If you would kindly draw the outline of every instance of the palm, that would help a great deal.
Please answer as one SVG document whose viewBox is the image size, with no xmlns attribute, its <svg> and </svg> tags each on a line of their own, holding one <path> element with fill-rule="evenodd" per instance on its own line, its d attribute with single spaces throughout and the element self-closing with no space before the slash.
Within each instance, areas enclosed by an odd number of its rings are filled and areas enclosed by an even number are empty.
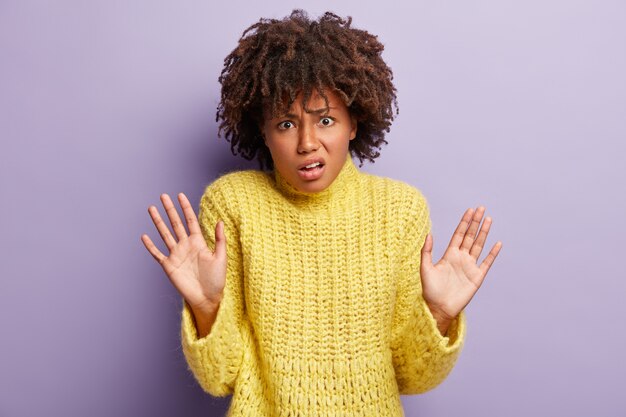
<svg viewBox="0 0 626 417">
<path fill-rule="evenodd" d="M 211 299 L 216 294 L 220 294 L 223 289 L 223 283 L 209 278 L 213 276 L 221 276 L 226 274 L 226 267 L 221 260 L 211 252 L 201 234 L 192 234 L 186 239 L 180 240 L 176 246 L 170 251 L 170 256 L 163 261 L 162 266 L 164 270 L 177 290 L 187 299 L 190 305 L 197 305 L 202 304 L 203 300 Z"/>
<path fill-rule="evenodd" d="M 481 264 L 476 264 L 481 253 L 491 225 L 491 218 L 487 217 L 477 237 L 476 235 L 477 230 L 483 216 L 484 208 L 480 207 L 474 214 L 472 209 L 465 212 L 442 258 L 436 264 L 432 264 L 432 249 L 433 245 L 432 236 L 426 240 L 422 249 L 421 273 L 423 296 L 430 308 L 445 317 L 451 319 L 455 317 L 466 307 L 482 284 L 485 277 L 501 248 L 501 242 L 497 242 Z"/>
</svg>

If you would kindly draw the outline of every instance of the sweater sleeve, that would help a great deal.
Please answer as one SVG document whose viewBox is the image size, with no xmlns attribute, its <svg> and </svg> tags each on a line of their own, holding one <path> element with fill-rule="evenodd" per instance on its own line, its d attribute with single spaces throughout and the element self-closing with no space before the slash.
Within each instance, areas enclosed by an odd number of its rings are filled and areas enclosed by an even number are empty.
<svg viewBox="0 0 626 417">
<path fill-rule="evenodd" d="M 391 346 L 393 363 L 400 394 L 419 394 L 435 388 L 448 376 L 455 364 L 462 350 L 466 329 L 464 310 L 452 321 L 445 337 L 440 333 L 436 321 L 423 297 L 420 272 L 421 252 L 426 236 L 431 231 L 431 222 L 427 201 L 418 189 L 412 188 L 412 192 L 404 193 L 404 198 L 408 198 L 411 202 L 400 206 L 408 209 L 401 215 L 404 219 L 401 233 L 405 236 L 398 244 L 400 256 L 395 309 L 392 326 Z"/>
<path fill-rule="evenodd" d="M 233 393 L 234 387 L 243 359 L 243 348 L 242 329 L 244 318 L 242 259 L 238 229 L 232 215 L 226 207 L 224 195 L 217 186 L 220 182 L 215 182 L 206 188 L 205 192 L 201 198 L 198 218 L 203 235 L 211 252 L 215 247 L 215 226 L 219 220 L 223 220 L 227 246 L 227 271 L 224 291 L 214 323 L 209 334 L 199 340 L 193 313 L 184 298 L 181 321 L 181 332 L 182 348 L 189 368 L 204 391 L 214 396 L 223 397 Z"/>
</svg>

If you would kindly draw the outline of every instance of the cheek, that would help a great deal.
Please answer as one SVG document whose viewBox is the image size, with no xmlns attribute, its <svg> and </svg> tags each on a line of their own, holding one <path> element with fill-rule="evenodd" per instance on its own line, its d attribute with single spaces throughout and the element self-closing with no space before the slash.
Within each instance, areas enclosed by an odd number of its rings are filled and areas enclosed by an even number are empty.
<svg viewBox="0 0 626 417">
<path fill-rule="evenodd" d="M 334 132 L 321 139 L 321 141 L 325 146 L 333 148 L 342 148 L 348 146 L 350 139 L 350 131 L 342 131 L 340 132 Z"/>
<path fill-rule="evenodd" d="M 284 141 L 281 143 L 268 141 L 266 144 L 269 150 L 273 160 L 276 165 L 282 166 L 287 159 L 295 152 L 291 145 Z"/>
</svg>

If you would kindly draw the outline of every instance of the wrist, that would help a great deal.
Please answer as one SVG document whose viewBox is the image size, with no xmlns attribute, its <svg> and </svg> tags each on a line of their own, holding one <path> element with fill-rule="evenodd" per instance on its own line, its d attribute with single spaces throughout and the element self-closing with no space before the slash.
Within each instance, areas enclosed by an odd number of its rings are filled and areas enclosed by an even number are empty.
<svg viewBox="0 0 626 417">
<path fill-rule="evenodd" d="M 203 303 L 198 305 L 192 305 L 188 303 L 189 307 L 196 317 L 201 317 L 212 316 L 217 310 L 219 308 L 220 302 L 211 301 L 207 301 Z"/>
</svg>

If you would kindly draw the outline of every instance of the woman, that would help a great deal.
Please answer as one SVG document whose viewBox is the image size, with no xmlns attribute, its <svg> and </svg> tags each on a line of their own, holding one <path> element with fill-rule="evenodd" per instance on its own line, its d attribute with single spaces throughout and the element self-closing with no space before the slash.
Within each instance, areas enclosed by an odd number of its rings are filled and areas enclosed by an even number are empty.
<svg viewBox="0 0 626 417">
<path fill-rule="evenodd" d="M 248 159 L 257 158 L 262 169 L 226 173 L 205 188 L 197 218 L 185 195 L 178 196 L 189 231 L 188 235 L 172 201 L 165 193 L 161 197 L 176 236 L 172 236 L 154 206 L 148 210 L 170 253 L 164 256 L 145 234 L 141 239 L 183 297 L 181 332 L 183 350 L 190 369 L 204 390 L 215 396 L 234 394 L 228 415 L 326 415 L 403 416 L 400 394 L 422 393 L 440 384 L 452 369 L 462 349 L 465 332 L 464 309 L 482 283 L 502 244 L 497 242 L 480 266 L 476 265 L 492 222 L 488 216 L 479 230 L 485 207 L 466 210 L 442 259 L 434 266 L 431 257 L 433 244 L 428 205 L 421 191 L 404 182 L 360 172 L 351 157 L 374 160 L 393 119 L 392 105 L 397 105 L 392 73 L 380 56 L 383 46 L 368 32 L 350 27 L 351 22 L 329 12 L 313 22 L 301 10 L 282 20 L 262 19 L 244 32 L 236 49 L 227 57 L 221 76 L 222 96 L 217 115 L 233 151 Z"/>
</svg>

